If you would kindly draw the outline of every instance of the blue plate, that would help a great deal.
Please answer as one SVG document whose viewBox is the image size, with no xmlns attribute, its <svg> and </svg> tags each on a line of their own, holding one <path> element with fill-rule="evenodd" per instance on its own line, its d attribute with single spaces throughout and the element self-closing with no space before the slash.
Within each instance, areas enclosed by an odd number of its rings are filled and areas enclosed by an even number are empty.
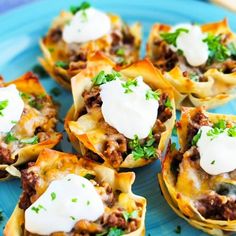
<svg viewBox="0 0 236 236">
<path fill-rule="evenodd" d="M 0 16 L 0 73 L 8 81 L 16 78 L 32 68 L 37 63 L 37 59 L 41 54 L 38 45 L 39 38 L 45 34 L 52 19 L 63 9 L 68 9 L 71 4 L 78 4 L 78 0 L 72 1 L 55 1 L 43 0 L 19 8 Z M 163 1 L 151 0 L 146 1 L 128 0 L 122 0 L 116 1 L 102 0 L 96 1 L 90 1 L 93 5 L 106 11 L 115 12 L 119 14 L 129 23 L 140 21 L 143 25 L 144 41 L 142 49 L 142 54 L 144 56 L 145 44 L 151 25 L 155 22 L 161 22 L 171 24 L 175 24 L 179 22 L 190 22 L 202 23 L 220 20 L 225 17 L 228 17 L 231 27 L 236 31 L 236 16 L 232 13 L 204 2 L 185 0 L 167 0 Z M 175 230 L 178 225 L 181 226 L 181 235 L 186 236 L 200 236 L 205 234 L 191 227 L 183 220 L 174 214 L 161 195 L 156 175 L 160 170 L 160 164 L 157 160 L 156 162 L 148 166 L 135 171 L 137 175 L 133 190 L 136 193 L 145 196 L 148 201 L 148 205 L 146 219 L 147 236 L 165 236 L 176 235 Z M 19 180 L 12 180 L 6 182 L 0 183 L 0 208 L 3 212 L 4 220 L 1 224 L 2 228 L 11 214 L 16 204 L 21 191 Z M 72 100 L 70 93 L 63 90 L 61 95 L 55 99 L 61 102 L 60 117 L 63 118 L 71 104 Z M 231 102 L 226 105 L 213 110 L 214 112 L 227 113 L 236 113 L 236 102 Z M 40 80 L 49 92 L 54 86 L 59 87 L 53 80 L 47 78 Z M 61 147 L 63 151 L 72 152 L 71 146 L 64 137 Z M 62 125 L 58 128 L 62 131 Z"/>
</svg>

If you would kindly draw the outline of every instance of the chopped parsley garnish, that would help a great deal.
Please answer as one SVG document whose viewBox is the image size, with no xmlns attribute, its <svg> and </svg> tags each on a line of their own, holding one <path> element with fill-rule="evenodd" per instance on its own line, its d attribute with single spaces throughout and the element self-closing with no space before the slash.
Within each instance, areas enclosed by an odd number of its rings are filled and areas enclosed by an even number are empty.
<svg viewBox="0 0 236 236">
<path fill-rule="evenodd" d="M 172 110 L 173 109 L 170 98 L 168 97 L 164 105 L 166 105 L 164 106 Z"/>
<path fill-rule="evenodd" d="M 125 233 L 124 232 L 123 230 L 116 227 L 113 227 L 109 229 L 107 236 L 121 236 Z"/>
<path fill-rule="evenodd" d="M 32 71 L 36 74 L 41 78 L 44 78 L 48 76 L 48 74 L 47 73 L 41 65 L 37 64 L 38 65 L 33 66 Z"/>
<path fill-rule="evenodd" d="M 130 213 L 126 211 L 123 212 L 124 219 L 125 219 L 127 223 L 129 219 L 134 219 L 138 217 L 138 211 L 136 210 Z"/>
<path fill-rule="evenodd" d="M 125 54 L 125 49 L 124 48 L 120 48 L 116 51 L 116 55 L 119 56 L 124 56 Z"/>
<path fill-rule="evenodd" d="M 31 210 L 34 211 L 38 214 L 41 209 L 42 211 L 42 209 L 46 211 L 46 207 L 45 209 L 42 205 L 38 205 L 38 207 L 32 207 Z"/>
<path fill-rule="evenodd" d="M 69 63 L 67 62 L 61 61 L 57 61 L 55 64 L 56 67 L 59 67 L 64 69 L 68 69 L 69 65 Z"/>
<path fill-rule="evenodd" d="M 154 146 L 155 142 L 155 139 L 151 131 L 150 134 L 148 136 L 147 141 L 143 144 L 141 144 L 139 139 L 137 135 L 134 136 L 134 139 L 129 142 L 129 146 L 131 147 L 132 151 L 132 153 L 134 160 L 139 160 L 137 159 L 143 158 L 147 159 L 156 158 L 157 154 L 156 149 Z"/>
<path fill-rule="evenodd" d="M 175 136 L 177 136 L 177 129 L 176 125 L 175 125 L 172 131 L 172 135 Z"/>
<path fill-rule="evenodd" d="M 0 116 L 3 116 L 3 112 L 2 111 L 7 107 L 9 102 L 7 101 L 9 100 L 2 100 L 4 101 L 0 101 Z"/>
<path fill-rule="evenodd" d="M 212 165 L 215 164 L 215 160 L 214 159 L 211 163 Z"/>
<path fill-rule="evenodd" d="M 73 198 L 72 197 L 71 202 L 75 203 L 79 200 L 77 198 Z"/>
<path fill-rule="evenodd" d="M 98 85 L 98 86 L 103 84 L 107 82 L 109 82 L 115 80 L 120 77 L 121 77 L 121 74 L 115 71 L 110 72 L 112 73 L 107 73 L 106 75 L 105 71 L 101 71 L 98 75 L 93 78 L 92 81 L 94 85 Z"/>
<path fill-rule="evenodd" d="M 74 14 L 75 14 L 79 11 L 84 11 L 89 8 L 91 7 L 90 3 L 86 2 L 82 2 L 80 6 L 71 6 L 70 9 L 71 13 Z"/>
<path fill-rule="evenodd" d="M 21 98 L 26 99 L 30 99 L 33 97 L 27 93 L 23 92 L 20 92 L 20 94 Z"/>
<path fill-rule="evenodd" d="M 73 216 L 70 216 L 71 219 L 75 221 L 77 219 Z"/>
<path fill-rule="evenodd" d="M 231 57 L 234 59 L 236 59 L 236 46 L 235 42 L 232 42 L 228 44 L 227 47 L 230 52 Z"/>
<path fill-rule="evenodd" d="M 208 63 L 209 64 L 210 64 L 214 61 L 220 62 L 225 61 L 229 56 L 230 58 L 230 52 L 228 48 L 221 43 L 221 35 L 217 35 L 217 36 L 211 34 L 207 34 L 209 35 L 204 39 L 203 38 L 203 42 L 207 43 L 209 52 Z"/>
<path fill-rule="evenodd" d="M 152 91 L 151 89 L 147 91 L 146 94 L 146 100 L 155 99 L 155 100 L 159 100 L 160 96 L 160 93 L 157 91 Z"/>
<path fill-rule="evenodd" d="M 180 28 L 178 29 L 174 32 L 165 33 L 161 33 L 160 35 L 163 39 L 163 40 L 167 42 L 168 44 L 173 45 L 176 47 L 177 45 L 176 46 L 176 41 L 179 35 L 183 32 L 188 33 L 189 31 L 189 30 L 184 28 Z"/>
<path fill-rule="evenodd" d="M 13 124 L 17 124 L 17 121 L 12 120 L 11 123 Z"/>
<path fill-rule="evenodd" d="M 50 92 L 52 95 L 57 97 L 58 96 L 61 94 L 61 90 L 57 87 L 55 87 L 51 89 Z"/>
<path fill-rule="evenodd" d="M 199 75 L 196 73 L 190 73 L 189 76 L 192 81 L 197 82 L 199 81 Z"/>
<path fill-rule="evenodd" d="M 89 180 L 95 179 L 95 175 L 87 173 L 84 177 L 85 178 Z"/>
<path fill-rule="evenodd" d="M 83 183 L 82 182 L 82 187 L 85 188 L 87 186 Z"/>
<path fill-rule="evenodd" d="M 226 121 L 223 120 L 219 120 L 218 122 L 214 124 L 212 129 L 207 132 L 207 136 L 211 137 L 211 141 L 212 140 L 218 136 L 219 134 L 223 133 L 226 128 Z"/>
<path fill-rule="evenodd" d="M 21 139 L 20 142 L 24 144 L 37 144 L 39 141 L 38 136 L 34 136 L 30 138 Z"/>
<path fill-rule="evenodd" d="M 124 83 L 122 83 L 122 87 L 125 88 L 125 93 L 132 93 L 133 91 L 131 88 L 131 86 L 136 87 L 138 84 L 137 80 L 129 80 Z"/>
<path fill-rule="evenodd" d="M 51 199 L 53 202 L 56 198 L 56 194 L 57 193 L 53 192 L 51 194 Z"/>
<path fill-rule="evenodd" d="M 179 225 L 177 225 L 176 229 L 173 231 L 177 234 L 181 234 L 181 226 Z"/>
<path fill-rule="evenodd" d="M 197 143 L 201 136 L 202 132 L 202 130 L 201 130 L 193 137 L 192 141 L 192 145 L 195 146 L 197 145 Z"/>
<path fill-rule="evenodd" d="M 236 126 L 232 126 L 234 127 L 229 128 L 227 132 L 230 137 L 236 137 Z"/>
<path fill-rule="evenodd" d="M 19 140 L 11 133 L 13 132 L 8 132 L 5 138 L 5 143 L 9 144 L 11 142 Z"/>
<path fill-rule="evenodd" d="M 90 201 L 88 199 L 86 203 L 87 206 L 90 205 Z"/>
<path fill-rule="evenodd" d="M 227 128 L 227 124 L 225 120 L 220 120 L 212 126 L 214 127 L 212 128 L 217 128 L 223 130 Z"/>
</svg>

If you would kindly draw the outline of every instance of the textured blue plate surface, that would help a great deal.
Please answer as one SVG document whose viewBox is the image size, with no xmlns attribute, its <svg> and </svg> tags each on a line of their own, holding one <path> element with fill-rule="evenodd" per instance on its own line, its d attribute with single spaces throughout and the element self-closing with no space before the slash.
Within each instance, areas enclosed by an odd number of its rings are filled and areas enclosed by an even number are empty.
<svg viewBox="0 0 236 236">
<path fill-rule="evenodd" d="M 22 7 L 0 16 L 0 73 L 8 81 L 16 78 L 32 68 L 37 63 L 37 59 L 41 54 L 38 45 L 38 40 L 46 31 L 52 19 L 59 13 L 61 9 L 68 9 L 71 4 L 77 4 L 79 1 L 43 0 L 38 2 Z M 228 17 L 231 27 L 236 31 L 236 16 L 232 13 L 203 2 L 184 0 L 167 0 L 163 1 L 151 0 L 142 1 L 128 0 L 122 0 L 116 1 L 103 0 L 95 1 L 90 1 L 93 5 L 110 12 L 115 12 L 119 14 L 129 23 L 139 21 L 143 24 L 144 42 L 147 38 L 151 25 L 156 21 L 170 24 L 174 24 L 180 22 L 192 22 L 201 23 L 220 20 L 225 17 Z M 135 171 L 137 175 L 133 191 L 146 197 L 148 201 L 148 206 L 146 220 L 147 236 L 165 236 L 176 235 L 175 230 L 179 224 L 181 227 L 181 235 L 186 236 L 203 236 L 205 234 L 189 226 L 186 222 L 175 215 L 165 201 L 162 196 L 157 182 L 156 175 L 160 170 L 160 164 L 158 160 L 157 162 L 148 166 Z M 3 227 L 13 210 L 21 191 L 19 180 L 12 180 L 6 182 L 0 183 L 0 210 L 3 210 L 4 220 L 0 226 L 0 236 Z M 69 92 L 63 91 L 61 95 L 55 99 L 61 102 L 60 117 L 63 118 L 72 101 L 71 96 Z M 214 112 L 228 113 L 236 114 L 236 102 L 233 102 L 214 110 Z M 59 87 L 56 83 L 48 78 L 40 80 L 48 91 L 55 86 Z M 72 149 L 64 137 L 61 147 L 64 151 L 72 152 Z M 142 52 L 144 56 L 145 43 L 143 44 Z M 62 125 L 59 125 L 59 129 L 62 130 Z"/>
</svg>

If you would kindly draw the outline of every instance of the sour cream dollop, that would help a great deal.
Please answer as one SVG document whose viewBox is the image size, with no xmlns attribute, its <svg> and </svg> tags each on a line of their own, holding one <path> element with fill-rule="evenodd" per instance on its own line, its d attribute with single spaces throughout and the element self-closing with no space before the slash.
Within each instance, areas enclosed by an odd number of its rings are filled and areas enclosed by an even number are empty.
<svg viewBox="0 0 236 236">
<path fill-rule="evenodd" d="M 104 206 L 101 198 L 90 181 L 80 176 L 73 174 L 69 174 L 60 179 L 52 181 L 47 189 L 25 212 L 25 227 L 29 232 L 42 235 L 48 235 L 54 232 L 62 231 L 65 232 L 70 232 L 74 226 L 76 222 L 82 219 L 90 221 L 96 221 L 104 212 Z"/>
<path fill-rule="evenodd" d="M 227 133 L 228 128 L 222 133 L 213 138 L 206 133 L 213 128 L 206 126 L 202 126 L 199 131 L 201 134 L 200 138 L 197 143 L 198 150 L 200 155 L 200 165 L 202 169 L 206 172 L 211 175 L 216 175 L 233 171 L 236 167 L 235 155 L 236 151 L 236 137 L 230 137 Z"/>
<path fill-rule="evenodd" d="M 1 114 L 0 115 L 0 132 L 6 133 L 10 131 L 20 119 L 21 116 L 24 109 L 24 103 L 19 93 L 19 92 L 14 84 L 13 84 L 6 87 L 1 87 L 0 90 L 0 103 L 5 101 L 7 105 L 6 105 L 4 109 L 0 110 Z"/>
<path fill-rule="evenodd" d="M 126 82 L 119 79 L 108 82 L 100 86 L 101 90 L 102 107 L 101 107 L 103 116 L 106 122 L 110 125 L 115 128 L 126 137 L 132 140 L 136 134 L 141 139 L 142 139 L 147 137 L 156 121 L 159 104 L 157 100 L 153 99 L 146 99 L 146 92 L 152 90 L 148 85 L 143 82 L 143 78 L 140 76 L 136 78 L 137 82 L 137 86 L 131 86 L 132 93 L 125 93 L 125 88 L 121 85 Z"/>
<path fill-rule="evenodd" d="M 206 63 L 208 58 L 209 53 L 208 51 L 208 47 L 207 43 L 203 42 L 203 40 L 206 36 L 201 30 L 201 29 L 198 25 L 184 24 L 179 24 L 172 28 L 171 32 L 175 32 L 178 28 L 183 28 L 188 30 L 188 32 L 181 32 L 178 37 L 177 36 L 176 43 L 177 47 L 172 46 L 171 48 L 175 51 L 178 49 L 182 51 L 188 63 L 193 66 L 199 66 Z"/>
<path fill-rule="evenodd" d="M 81 43 L 86 42 L 91 40 L 95 40 L 109 33 L 111 29 L 111 23 L 110 19 L 107 14 L 104 13 L 96 9 L 92 8 L 87 8 L 89 9 L 79 11 L 75 14 L 69 24 L 64 27 L 62 36 L 64 41 L 68 43 Z"/>
</svg>

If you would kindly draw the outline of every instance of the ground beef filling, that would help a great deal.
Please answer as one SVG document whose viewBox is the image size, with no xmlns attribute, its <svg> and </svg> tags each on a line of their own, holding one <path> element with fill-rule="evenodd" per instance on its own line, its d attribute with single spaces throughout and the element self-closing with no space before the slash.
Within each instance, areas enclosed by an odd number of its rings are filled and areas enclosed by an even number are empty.
<svg viewBox="0 0 236 236">
<path fill-rule="evenodd" d="M 105 205 L 113 210 L 106 212 L 95 222 L 85 220 L 81 220 L 76 223 L 73 229 L 70 233 L 62 233 L 62 235 L 67 236 L 80 236 L 89 235 L 87 236 L 95 235 L 99 233 L 103 232 L 112 227 L 116 227 L 126 231 L 127 232 L 132 232 L 136 230 L 139 226 L 139 221 L 135 218 L 131 218 L 126 220 L 123 213 L 125 210 L 117 206 L 116 202 L 118 202 L 119 192 L 114 192 L 111 186 L 106 182 L 97 183 L 95 180 L 89 180 L 92 182 Z M 39 179 L 36 173 L 31 169 L 34 167 L 34 163 L 29 163 L 29 168 L 21 171 L 22 177 L 22 186 L 23 192 L 20 199 L 19 206 L 21 209 L 26 210 L 32 204 L 31 197 L 36 194 L 35 188 L 37 183 Z M 29 232 L 28 232 L 26 232 L 25 236 L 35 236 Z M 58 233 L 53 233 L 52 236 Z"/>
<path fill-rule="evenodd" d="M 104 145 L 104 150 L 103 154 L 109 159 L 111 163 L 114 168 L 118 168 L 124 160 L 124 159 L 131 151 L 128 144 L 130 140 L 126 138 L 123 134 L 118 133 L 118 131 L 112 127 L 108 125 L 104 120 L 102 125 L 103 125 L 107 132 L 107 139 Z M 156 147 L 159 144 L 162 132 L 166 131 L 165 122 L 172 117 L 172 109 L 164 105 L 168 99 L 168 93 L 162 93 L 160 97 L 159 102 L 158 114 L 156 122 L 153 128 L 153 134 L 156 141 Z M 100 108 L 102 105 L 102 101 L 100 95 L 100 88 L 97 86 L 93 86 L 90 91 L 85 90 L 82 95 L 84 100 L 86 111 L 89 113 L 92 109 L 96 108 Z"/>
<path fill-rule="evenodd" d="M 206 219 L 223 220 L 236 220 L 236 200 L 232 199 L 226 200 L 226 201 L 220 196 L 216 194 L 208 196 L 197 201 L 196 205 L 197 209 L 203 217 L 208 218 Z"/>
<path fill-rule="evenodd" d="M 8 165 L 12 164 L 17 160 L 12 159 L 11 157 L 11 153 L 10 149 L 6 148 L 7 147 L 0 146 L 0 164 L 8 164 Z"/>
</svg>

